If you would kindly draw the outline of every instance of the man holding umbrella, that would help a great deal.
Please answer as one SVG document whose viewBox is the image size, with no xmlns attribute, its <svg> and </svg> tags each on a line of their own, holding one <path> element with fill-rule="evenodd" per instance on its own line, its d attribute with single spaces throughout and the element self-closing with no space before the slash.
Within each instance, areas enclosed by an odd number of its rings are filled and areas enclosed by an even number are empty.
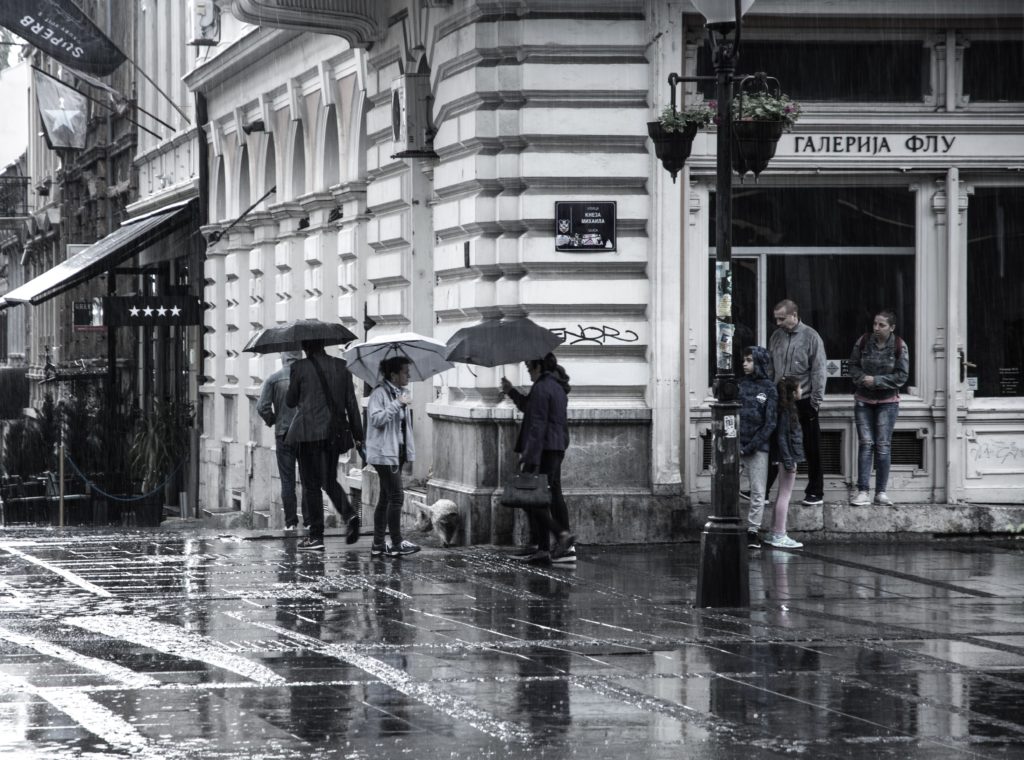
<svg viewBox="0 0 1024 760">
<path fill-rule="evenodd" d="M 308 536 L 298 546 L 304 550 L 323 550 L 324 519 L 322 490 L 326 490 L 334 507 L 340 514 L 346 526 L 346 542 L 350 544 L 358 540 L 360 521 L 337 478 L 338 458 L 342 452 L 363 441 L 363 434 L 360 411 L 354 391 L 354 383 L 344 361 L 328 356 L 320 339 L 301 342 L 306 358 L 293 364 L 286 403 L 298 410 L 286 437 L 287 443 L 298 446 L 298 459 L 304 502 L 310 523 Z"/>
<path fill-rule="evenodd" d="M 303 487 L 303 511 L 309 522 L 309 536 L 298 545 L 303 550 L 324 550 L 323 490 L 327 490 L 333 505 L 346 523 L 346 543 L 354 543 L 359 537 L 360 522 L 336 476 L 339 455 L 364 441 L 359 407 L 355 397 L 353 379 L 344 361 L 328 356 L 323 347 L 351 342 L 356 336 L 340 323 L 327 323 L 317 319 L 300 319 L 263 329 L 252 336 L 243 350 L 261 354 L 293 350 L 301 347 L 308 357 L 293 364 L 285 400 L 286 406 L 297 409 L 285 437 L 285 443 L 297 448 L 300 479 Z"/>
<path fill-rule="evenodd" d="M 298 522 L 297 512 L 296 475 L 297 449 L 286 442 L 285 438 L 295 414 L 295 409 L 287 406 L 286 402 L 291 366 L 303 356 L 299 351 L 281 351 L 282 367 L 270 375 L 263 384 L 256 411 L 268 426 L 273 426 L 275 431 L 275 447 L 281 486 L 281 494 L 286 530 L 294 530 Z M 308 527 L 309 519 L 303 502 L 303 523 Z"/>
</svg>

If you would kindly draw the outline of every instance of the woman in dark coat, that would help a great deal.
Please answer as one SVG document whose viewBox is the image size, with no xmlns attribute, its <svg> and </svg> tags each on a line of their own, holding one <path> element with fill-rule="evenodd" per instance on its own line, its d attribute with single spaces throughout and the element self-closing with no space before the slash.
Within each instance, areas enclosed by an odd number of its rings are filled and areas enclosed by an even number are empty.
<svg viewBox="0 0 1024 760">
<path fill-rule="evenodd" d="M 520 455 L 520 461 L 523 471 L 547 474 L 551 495 L 550 509 L 534 509 L 529 511 L 531 540 L 536 541 L 536 548 L 532 547 L 519 558 L 535 564 L 551 562 L 572 563 L 576 560 L 575 538 L 569 531 L 569 518 L 561 487 L 561 467 L 569 441 L 567 417 L 567 394 L 571 389 L 569 377 L 551 352 L 542 358 L 525 362 L 533 385 L 529 393 L 524 395 L 503 377 L 501 381 L 501 389 L 524 415 L 515 448 Z M 557 538 L 555 546 L 551 548 L 550 537 L 553 533 Z"/>
</svg>

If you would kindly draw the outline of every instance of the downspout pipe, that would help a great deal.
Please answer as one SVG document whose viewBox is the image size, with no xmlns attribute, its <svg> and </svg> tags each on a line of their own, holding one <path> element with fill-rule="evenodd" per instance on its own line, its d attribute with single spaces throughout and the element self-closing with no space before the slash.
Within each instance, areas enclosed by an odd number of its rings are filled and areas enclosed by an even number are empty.
<svg viewBox="0 0 1024 760">
<path fill-rule="evenodd" d="M 190 268 L 190 286 L 193 294 L 202 299 L 203 276 L 205 267 L 207 242 L 198 231 L 207 225 L 210 193 L 209 147 L 207 142 L 205 128 L 209 120 L 207 102 L 204 93 L 195 92 L 194 96 L 197 149 L 199 195 L 197 212 L 198 218 L 192 246 Z M 188 505 L 182 508 L 182 512 L 189 511 L 191 517 L 199 517 L 199 460 L 201 424 L 204 419 L 203 398 L 198 389 L 204 369 L 203 338 L 205 323 L 199 326 L 195 354 L 200 366 L 191 373 L 196 380 L 196 421 L 192 428 L 189 455 Z"/>
<path fill-rule="evenodd" d="M 961 459 L 959 450 L 960 432 L 958 425 L 958 395 L 961 369 L 959 323 L 960 306 L 959 249 L 959 205 L 960 185 L 958 168 L 949 168 L 946 177 L 946 249 L 947 259 L 946 338 L 946 388 L 945 411 L 946 447 L 946 504 L 956 504 L 962 478 Z"/>
</svg>

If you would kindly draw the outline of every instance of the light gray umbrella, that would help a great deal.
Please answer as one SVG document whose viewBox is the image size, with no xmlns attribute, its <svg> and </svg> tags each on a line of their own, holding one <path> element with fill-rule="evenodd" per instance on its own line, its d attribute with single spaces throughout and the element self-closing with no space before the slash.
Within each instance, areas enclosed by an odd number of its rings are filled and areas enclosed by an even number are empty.
<svg viewBox="0 0 1024 760">
<path fill-rule="evenodd" d="M 444 357 L 446 345 L 438 340 L 410 332 L 376 337 L 365 342 L 351 346 L 341 356 L 347 362 L 349 372 L 372 385 L 376 385 L 383 379 L 380 374 L 380 365 L 384 359 L 396 356 L 404 356 L 410 360 L 410 376 L 412 381 L 421 381 L 453 367 Z"/>
<path fill-rule="evenodd" d="M 542 358 L 563 342 L 564 338 L 538 325 L 527 317 L 504 320 L 493 319 L 458 330 L 447 342 L 446 358 L 450 361 L 489 367 Z"/>
<path fill-rule="evenodd" d="M 264 354 L 285 351 L 299 351 L 303 341 L 322 341 L 324 345 L 333 345 L 346 344 L 356 340 L 356 335 L 340 323 L 330 323 L 315 319 L 300 319 L 263 329 L 255 334 L 246 344 L 242 351 Z"/>
</svg>

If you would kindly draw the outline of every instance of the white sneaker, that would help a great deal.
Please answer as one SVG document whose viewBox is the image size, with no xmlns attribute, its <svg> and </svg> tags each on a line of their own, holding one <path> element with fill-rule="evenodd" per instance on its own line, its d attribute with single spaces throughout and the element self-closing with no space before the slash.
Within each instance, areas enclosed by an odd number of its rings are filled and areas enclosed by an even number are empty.
<svg viewBox="0 0 1024 760">
<path fill-rule="evenodd" d="M 894 505 L 892 501 L 885 492 L 877 492 L 874 499 L 875 504 L 885 506 L 892 506 Z"/>
<path fill-rule="evenodd" d="M 866 506 L 871 504 L 871 499 L 869 493 L 866 491 L 859 491 L 856 496 L 850 501 L 850 505 L 855 506 Z"/>
<path fill-rule="evenodd" d="M 802 548 L 803 544 L 794 540 L 787 535 L 772 534 L 764 541 L 771 546 L 778 548 L 795 549 Z"/>
</svg>

